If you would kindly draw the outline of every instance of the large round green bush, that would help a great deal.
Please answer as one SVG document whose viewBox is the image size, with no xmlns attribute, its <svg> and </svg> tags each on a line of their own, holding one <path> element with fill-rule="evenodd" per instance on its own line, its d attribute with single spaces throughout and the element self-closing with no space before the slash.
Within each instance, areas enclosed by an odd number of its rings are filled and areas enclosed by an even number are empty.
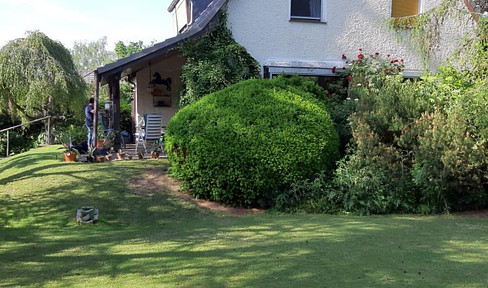
<svg viewBox="0 0 488 288">
<path fill-rule="evenodd" d="M 210 94 L 182 109 L 173 117 L 167 127 L 166 140 L 166 150 L 172 166 L 173 175 L 177 176 L 190 191 L 194 197 L 218 201 L 233 205 L 257 205 L 272 199 L 274 192 L 286 189 L 294 182 L 309 178 L 322 171 L 332 169 L 339 156 L 339 142 L 337 133 L 324 104 L 313 95 L 305 91 L 303 85 L 289 85 L 297 80 L 280 78 L 271 80 L 249 80 L 231 86 L 223 90 Z"/>
</svg>

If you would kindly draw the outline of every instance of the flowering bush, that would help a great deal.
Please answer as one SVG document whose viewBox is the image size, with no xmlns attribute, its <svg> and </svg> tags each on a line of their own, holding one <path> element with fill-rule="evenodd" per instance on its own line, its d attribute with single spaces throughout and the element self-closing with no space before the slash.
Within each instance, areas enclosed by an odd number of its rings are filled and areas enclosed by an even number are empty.
<svg viewBox="0 0 488 288">
<path fill-rule="evenodd" d="M 351 73 L 349 96 L 353 99 L 358 99 L 356 110 L 350 117 L 352 133 L 351 154 L 341 161 L 338 168 L 335 172 L 332 188 L 335 192 L 335 201 L 340 210 L 361 214 L 403 212 L 411 212 L 415 210 L 415 201 L 416 197 L 408 170 L 409 162 L 408 154 L 396 144 L 396 140 L 402 133 L 404 127 L 423 110 L 417 101 L 413 82 L 404 82 L 400 73 L 403 68 L 403 60 L 391 59 L 388 55 L 385 60 L 377 53 L 367 56 L 360 51 L 356 60 L 352 62 L 350 69 Z"/>
<path fill-rule="evenodd" d="M 303 181 L 293 186 L 288 195 L 300 209 L 279 203 L 278 207 L 286 211 L 326 212 L 331 213 L 344 212 L 361 214 L 382 213 L 436 213 L 488 207 L 488 137 L 488 81 L 486 75 L 486 49 L 475 43 L 476 51 L 467 62 L 484 64 L 459 70 L 453 66 L 441 67 L 437 74 L 423 76 L 420 81 L 407 81 L 402 77 L 403 61 L 387 55 L 383 58 L 377 53 L 366 55 L 361 49 L 348 70 L 352 73 L 345 78 L 350 84 L 346 99 L 357 100 L 352 113 L 348 119 L 351 131 L 350 153 L 339 162 L 332 181 L 326 182 L 322 176 L 313 181 Z"/>
<path fill-rule="evenodd" d="M 478 80 L 470 80 L 468 75 L 475 75 L 449 67 L 441 68 L 439 74 L 423 77 L 423 81 L 405 81 L 400 73 L 403 68 L 403 61 L 399 59 L 392 59 L 388 54 L 386 59 L 382 59 L 376 53 L 367 57 L 360 53 L 351 66 L 351 84 L 350 95 L 360 98 L 355 113 L 351 114 L 352 144 L 352 154 L 342 161 L 335 173 L 334 185 L 339 205 L 343 210 L 362 214 L 368 213 L 415 212 L 428 213 L 486 207 L 488 200 L 488 194 L 484 184 L 488 179 L 488 167 L 487 139 L 488 119 L 482 111 L 488 111 L 487 88 Z"/>
<path fill-rule="evenodd" d="M 378 52 L 367 56 L 363 55 L 363 51 L 360 47 L 356 60 L 350 61 L 344 53 L 341 58 L 350 64 L 347 74 L 340 74 L 337 81 L 329 85 L 328 91 L 329 105 L 329 112 L 339 134 L 341 142 L 341 151 L 344 152 L 352 136 L 351 131 L 351 121 L 350 117 L 356 109 L 357 104 L 360 98 L 366 98 L 360 103 L 364 108 L 365 102 L 369 103 L 367 99 L 367 93 L 369 90 L 363 88 L 367 87 L 371 90 L 375 87 L 375 83 L 382 81 L 385 75 L 398 75 L 403 69 L 403 59 L 391 59 L 389 55 L 386 59 L 381 58 Z M 377 88 L 373 93 L 378 93 Z"/>
</svg>

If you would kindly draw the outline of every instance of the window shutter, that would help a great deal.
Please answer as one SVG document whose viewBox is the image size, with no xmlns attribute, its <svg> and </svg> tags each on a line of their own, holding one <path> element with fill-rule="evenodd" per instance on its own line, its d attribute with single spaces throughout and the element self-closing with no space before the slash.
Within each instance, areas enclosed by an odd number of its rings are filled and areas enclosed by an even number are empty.
<svg viewBox="0 0 488 288">
<path fill-rule="evenodd" d="M 418 0 L 392 0 L 392 15 L 390 15 L 394 18 L 397 18 L 409 16 L 413 16 L 418 14 Z"/>
</svg>

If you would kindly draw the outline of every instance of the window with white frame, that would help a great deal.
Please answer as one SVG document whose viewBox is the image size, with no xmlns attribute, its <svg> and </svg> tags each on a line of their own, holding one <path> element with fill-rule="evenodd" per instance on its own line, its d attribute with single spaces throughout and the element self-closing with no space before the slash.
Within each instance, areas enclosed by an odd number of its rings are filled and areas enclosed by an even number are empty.
<svg viewBox="0 0 488 288">
<path fill-rule="evenodd" d="M 319 21 L 325 22 L 325 4 L 326 0 L 291 0 L 290 19 L 314 20 Z"/>
<path fill-rule="evenodd" d="M 178 3 L 175 7 L 175 8 L 173 16 L 177 33 L 181 33 L 187 26 L 191 21 L 191 2 L 187 0 L 182 0 L 178 2 Z"/>
<path fill-rule="evenodd" d="M 392 18 L 400 18 L 405 17 L 414 16 L 420 13 L 421 13 L 421 1 L 423 0 L 392 0 L 392 4 L 391 15 Z"/>
</svg>

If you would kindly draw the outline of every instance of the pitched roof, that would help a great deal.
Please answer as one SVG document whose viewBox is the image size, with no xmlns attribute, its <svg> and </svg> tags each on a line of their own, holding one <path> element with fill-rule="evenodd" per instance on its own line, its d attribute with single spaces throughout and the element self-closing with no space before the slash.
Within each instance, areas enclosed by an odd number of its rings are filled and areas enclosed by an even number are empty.
<svg viewBox="0 0 488 288">
<path fill-rule="evenodd" d="M 191 0 L 193 9 L 192 13 L 193 19 L 197 19 L 200 15 L 208 6 L 213 0 Z M 178 3 L 179 2 L 183 0 L 173 0 L 170 4 L 167 10 L 168 12 L 172 12 L 175 8 Z"/>
<path fill-rule="evenodd" d="M 228 0 L 203 0 L 201 1 L 194 1 L 194 11 L 199 11 L 197 16 L 186 31 L 162 42 L 157 43 L 153 46 L 142 50 L 127 57 L 118 60 L 114 62 L 98 68 L 95 70 L 101 78 L 101 84 L 107 83 L 110 78 L 117 75 L 125 76 L 135 72 L 132 67 L 148 62 L 157 57 L 161 56 L 177 47 L 182 40 L 194 38 L 198 37 L 207 32 L 206 28 L 207 28 L 210 22 L 218 16 L 218 13 Z M 206 6 L 202 3 L 207 3 Z"/>
<path fill-rule="evenodd" d="M 193 7 L 192 11 L 193 17 L 193 19 L 197 19 L 205 10 L 213 0 L 193 0 L 192 3 Z"/>
</svg>

